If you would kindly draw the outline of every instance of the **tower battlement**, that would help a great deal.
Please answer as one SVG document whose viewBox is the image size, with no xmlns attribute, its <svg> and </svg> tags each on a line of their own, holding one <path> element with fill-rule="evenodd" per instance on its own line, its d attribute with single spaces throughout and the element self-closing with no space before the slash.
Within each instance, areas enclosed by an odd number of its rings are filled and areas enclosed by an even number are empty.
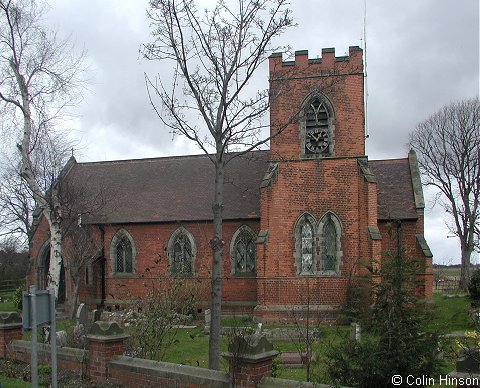
<svg viewBox="0 0 480 388">
<path fill-rule="evenodd" d="M 344 70 L 359 72 L 363 71 L 363 50 L 357 46 L 349 46 L 349 55 L 336 57 L 335 54 L 335 48 L 322 48 L 322 58 L 308 59 L 308 50 L 295 51 L 295 60 L 283 61 L 283 53 L 279 52 L 271 54 L 269 58 L 269 68 L 270 74 L 278 72 L 291 71 L 294 67 L 296 72 L 304 70 L 307 71 L 314 71 L 320 73 L 333 73 L 340 70 L 343 72 Z"/>
</svg>

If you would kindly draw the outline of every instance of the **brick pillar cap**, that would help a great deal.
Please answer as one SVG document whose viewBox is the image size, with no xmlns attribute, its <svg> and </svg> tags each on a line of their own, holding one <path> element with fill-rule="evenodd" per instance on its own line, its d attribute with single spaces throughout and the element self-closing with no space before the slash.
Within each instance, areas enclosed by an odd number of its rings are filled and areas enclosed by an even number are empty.
<svg viewBox="0 0 480 388">
<path fill-rule="evenodd" d="M 22 320 L 20 315 L 16 312 L 0 312 L 0 326 L 4 326 L 2 327 L 9 326 L 21 326 L 22 324 Z"/>
<path fill-rule="evenodd" d="M 105 336 L 120 335 L 124 334 L 123 329 L 119 326 L 117 322 L 113 321 L 95 321 L 91 327 L 88 334 L 91 335 L 98 335 Z"/>
<path fill-rule="evenodd" d="M 253 334 L 254 335 L 240 336 L 236 336 L 233 340 L 229 345 L 228 352 L 235 354 L 244 354 L 251 355 L 263 353 L 273 350 L 273 344 L 269 341 L 267 339 L 265 335 Z"/>
<path fill-rule="evenodd" d="M 122 340 L 128 338 L 129 336 L 125 334 L 122 328 L 116 322 L 112 321 L 96 321 L 92 326 L 86 338 L 92 340 L 103 342 L 112 342 Z"/>
<path fill-rule="evenodd" d="M 256 363 L 275 358 L 279 353 L 279 352 L 275 350 L 270 350 L 272 351 L 268 351 L 256 354 L 236 354 L 229 352 L 223 352 L 221 355 L 227 360 L 232 361 L 236 360 L 238 362 L 245 362 Z"/>
</svg>

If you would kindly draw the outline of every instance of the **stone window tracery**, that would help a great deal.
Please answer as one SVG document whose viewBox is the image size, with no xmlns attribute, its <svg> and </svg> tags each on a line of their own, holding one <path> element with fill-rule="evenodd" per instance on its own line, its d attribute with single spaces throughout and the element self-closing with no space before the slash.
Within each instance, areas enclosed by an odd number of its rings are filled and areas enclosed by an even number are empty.
<svg viewBox="0 0 480 388">
<path fill-rule="evenodd" d="M 126 230 L 120 229 L 112 239 L 110 246 L 110 257 L 112 265 L 113 274 L 124 275 L 135 274 L 135 262 L 136 250 L 133 238 Z"/>
<path fill-rule="evenodd" d="M 315 272 L 315 227 L 314 229 L 315 222 L 314 218 L 309 213 L 305 213 L 299 217 L 294 227 L 295 247 L 294 257 L 297 275 L 313 275 Z"/>
<path fill-rule="evenodd" d="M 323 274 L 331 275 L 340 273 L 339 272 L 340 263 L 342 258 L 341 243 L 342 228 L 339 220 L 333 212 L 328 212 L 323 216 L 318 225 L 319 243 L 321 248 L 320 251 L 320 269 Z"/>
<path fill-rule="evenodd" d="M 132 263 L 133 254 L 132 253 L 132 247 L 130 242 L 128 238 L 124 236 L 118 243 L 116 247 L 116 273 L 131 273 L 133 268 Z"/>
<path fill-rule="evenodd" d="M 313 228 L 309 223 L 305 223 L 302 227 L 301 255 L 301 268 L 302 266 L 301 273 L 309 273 L 313 272 Z"/>
<path fill-rule="evenodd" d="M 301 145 L 301 156 L 304 158 L 316 158 L 329 156 L 333 156 L 334 144 L 334 140 L 333 136 L 334 130 L 333 121 L 334 113 L 332 105 L 325 96 L 316 91 L 306 98 L 303 107 L 303 113 L 301 119 L 299 120 Z"/>
<path fill-rule="evenodd" d="M 342 257 L 341 244 L 342 227 L 338 218 L 331 212 L 327 212 L 317 224 L 313 216 L 308 213 L 302 214 L 294 225 L 295 247 L 294 257 L 297 275 L 335 276 L 340 273 L 340 265 Z"/>
<path fill-rule="evenodd" d="M 232 259 L 232 273 L 236 275 L 254 275 L 256 268 L 256 241 L 257 237 L 254 231 L 246 225 L 241 225 L 237 230 L 232 237 L 231 246 L 230 250 Z"/>
<path fill-rule="evenodd" d="M 168 245 L 169 267 L 169 272 L 171 276 L 189 276 L 193 275 L 194 269 L 194 262 L 196 251 L 195 242 L 192 234 L 188 230 L 183 227 L 179 227 L 172 235 Z"/>
</svg>

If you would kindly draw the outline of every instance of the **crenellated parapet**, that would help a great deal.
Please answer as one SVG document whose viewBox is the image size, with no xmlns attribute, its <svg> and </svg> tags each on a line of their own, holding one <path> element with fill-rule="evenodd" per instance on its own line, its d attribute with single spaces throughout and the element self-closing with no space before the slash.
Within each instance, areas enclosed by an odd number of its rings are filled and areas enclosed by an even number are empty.
<svg viewBox="0 0 480 388">
<path fill-rule="evenodd" d="M 363 50 L 357 46 L 349 46 L 349 55 L 336 57 L 335 54 L 335 48 L 323 48 L 321 58 L 308 59 L 308 50 L 296 51 L 294 60 L 283 61 L 283 53 L 280 52 L 271 54 L 269 58 L 269 69 L 271 77 L 275 74 L 287 72 L 291 72 L 296 74 L 304 72 L 322 75 L 329 75 L 339 73 L 363 72 Z"/>
</svg>

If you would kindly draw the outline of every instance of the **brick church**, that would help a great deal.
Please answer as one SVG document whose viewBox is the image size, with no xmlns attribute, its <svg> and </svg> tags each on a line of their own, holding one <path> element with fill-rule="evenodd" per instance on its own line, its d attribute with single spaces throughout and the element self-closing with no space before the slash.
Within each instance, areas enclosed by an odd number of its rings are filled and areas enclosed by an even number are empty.
<svg viewBox="0 0 480 388">
<path fill-rule="evenodd" d="M 374 261 L 380 261 L 386 250 L 403 249 L 406 256 L 420 258 L 425 264 L 419 292 L 427 299 L 432 297 L 432 256 L 424 237 L 424 203 L 416 155 L 412 150 L 404 159 L 369 160 L 365 153 L 364 81 L 362 49 L 350 46 L 348 56 L 336 57 L 334 49 L 322 49 L 322 58 L 308 59 L 308 51 L 296 51 L 294 61 L 283 61 L 281 54 L 274 54 L 269 58 L 271 99 L 270 124 L 273 129 L 297 111 L 297 119 L 271 141 L 269 151 L 257 151 L 236 157 L 226 166 L 223 234 L 224 240 L 222 306 L 224 312 L 246 312 L 261 320 L 282 319 L 306 309 L 325 319 L 334 318 L 345 302 L 352 277 Z M 151 288 L 175 278 L 208 286 L 211 263 L 212 210 L 214 167 L 206 155 L 195 155 L 86 163 L 77 163 L 73 157 L 64 169 L 65 177 L 93 192 L 102 188 L 109 198 L 99 214 L 90 214 L 81 221 L 95 231 L 98 250 L 94 260 L 83 268 L 79 298 L 82 303 L 122 309 L 145 296 Z M 44 288 L 49 264 L 49 237 L 47 222 L 40 216 L 35 222 L 35 232 L 30 251 L 32 263 L 29 282 Z M 73 292 L 68 270 L 69 264 L 66 259 L 61 293 L 68 300 Z M 202 298 L 206 309 L 209 293 L 207 289 Z"/>
</svg>

